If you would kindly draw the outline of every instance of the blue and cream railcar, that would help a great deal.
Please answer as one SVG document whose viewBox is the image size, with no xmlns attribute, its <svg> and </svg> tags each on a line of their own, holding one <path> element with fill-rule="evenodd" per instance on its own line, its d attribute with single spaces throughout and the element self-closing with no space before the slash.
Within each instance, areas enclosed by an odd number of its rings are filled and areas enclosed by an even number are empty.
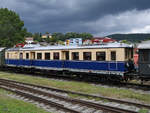
<svg viewBox="0 0 150 113">
<path fill-rule="evenodd" d="M 5 54 L 6 61 L 6 65 L 8 66 L 26 68 L 32 68 L 46 70 L 60 70 L 58 71 L 81 73 L 95 74 L 99 76 L 101 75 L 105 75 L 107 77 L 112 76 L 124 77 L 126 73 L 128 73 L 132 70 L 131 66 L 127 65 L 127 63 L 133 56 L 133 49 L 131 45 L 124 44 L 122 43 L 110 43 L 106 44 L 99 45 L 83 46 L 45 46 L 47 47 L 41 46 L 36 46 L 32 47 L 26 46 L 22 48 L 12 48 L 7 50 Z"/>
</svg>

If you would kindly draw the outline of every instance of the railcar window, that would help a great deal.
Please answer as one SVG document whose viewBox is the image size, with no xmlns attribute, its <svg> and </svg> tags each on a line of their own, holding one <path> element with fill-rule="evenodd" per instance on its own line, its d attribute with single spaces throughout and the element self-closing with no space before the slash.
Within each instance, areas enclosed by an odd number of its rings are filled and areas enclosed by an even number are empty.
<svg viewBox="0 0 150 113">
<path fill-rule="evenodd" d="M 72 52 L 72 60 L 79 60 L 79 52 Z"/>
<path fill-rule="evenodd" d="M 99 61 L 105 61 L 106 57 L 106 53 L 104 52 L 96 52 L 96 60 Z"/>
<path fill-rule="evenodd" d="M 125 49 L 125 57 L 126 59 L 129 58 L 129 50 L 127 49 Z"/>
<path fill-rule="evenodd" d="M 54 52 L 53 57 L 54 60 L 59 60 L 59 52 Z"/>
<path fill-rule="evenodd" d="M 7 59 L 9 59 L 9 53 L 7 53 Z"/>
<path fill-rule="evenodd" d="M 19 58 L 22 59 L 23 59 L 23 53 L 20 53 L 20 54 Z"/>
<path fill-rule="evenodd" d="M 147 62 L 148 60 L 149 62 L 149 54 L 148 53 L 150 52 L 146 51 L 143 50 L 141 54 L 141 61 Z"/>
<path fill-rule="evenodd" d="M 83 52 L 83 59 L 86 60 L 91 60 L 91 52 Z"/>
<path fill-rule="evenodd" d="M 37 59 L 42 59 L 42 53 L 37 53 Z"/>
<path fill-rule="evenodd" d="M 26 53 L 26 59 L 29 59 L 29 53 Z"/>
<path fill-rule="evenodd" d="M 50 53 L 45 53 L 45 60 L 50 60 Z"/>
<path fill-rule="evenodd" d="M 116 60 L 116 51 L 111 51 L 111 60 Z"/>
</svg>

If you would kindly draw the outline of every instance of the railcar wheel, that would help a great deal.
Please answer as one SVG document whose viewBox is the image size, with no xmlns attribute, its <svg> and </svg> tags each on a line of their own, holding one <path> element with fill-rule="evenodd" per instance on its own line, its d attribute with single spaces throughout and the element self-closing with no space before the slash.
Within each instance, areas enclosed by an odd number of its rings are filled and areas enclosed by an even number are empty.
<svg viewBox="0 0 150 113">
<path fill-rule="evenodd" d="M 144 81 L 142 78 L 141 81 L 142 86 Z"/>
<path fill-rule="evenodd" d="M 127 77 L 125 77 L 124 80 L 126 82 L 128 82 L 129 78 Z"/>
</svg>

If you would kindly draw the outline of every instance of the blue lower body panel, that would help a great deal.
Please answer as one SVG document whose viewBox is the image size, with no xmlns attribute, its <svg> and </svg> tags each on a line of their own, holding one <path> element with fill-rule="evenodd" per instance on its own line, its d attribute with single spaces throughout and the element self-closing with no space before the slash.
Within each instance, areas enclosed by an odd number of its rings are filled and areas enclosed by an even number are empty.
<svg viewBox="0 0 150 113">
<path fill-rule="evenodd" d="M 32 62 L 32 66 L 45 67 L 58 68 L 62 68 L 63 64 L 63 61 L 55 60 L 51 61 L 53 60 L 48 61 L 40 60 L 33 60 Z"/>
<path fill-rule="evenodd" d="M 98 70 L 109 71 L 118 71 L 122 72 L 126 71 L 125 64 L 124 62 L 105 62 L 91 61 L 92 62 L 86 61 L 65 61 L 64 66 L 65 68 L 78 69 L 94 70 Z"/>
<path fill-rule="evenodd" d="M 5 61 L 7 65 L 22 66 L 30 66 L 44 68 L 44 67 L 49 68 L 56 68 L 69 69 L 88 70 L 93 71 L 91 70 L 96 71 L 116 71 L 123 72 L 127 71 L 126 67 L 125 66 L 125 62 L 116 62 L 100 61 L 69 61 L 53 60 L 20 60 L 8 59 Z"/>
<path fill-rule="evenodd" d="M 11 59 L 7 60 L 9 59 L 5 60 L 6 64 L 10 65 L 19 66 L 32 66 L 37 67 L 35 66 L 40 67 L 47 67 L 58 68 L 62 68 L 63 62 L 64 61 L 56 61 L 52 60 L 54 61 L 50 60 L 52 61 L 42 60 L 17 60 L 13 59 L 9 60 Z"/>
<path fill-rule="evenodd" d="M 9 65 L 22 66 L 20 65 L 25 66 L 31 66 L 31 61 L 29 60 L 14 60 L 16 59 L 11 60 L 13 59 L 9 60 L 11 59 L 7 60 L 9 59 L 5 60 L 5 63 Z"/>
</svg>

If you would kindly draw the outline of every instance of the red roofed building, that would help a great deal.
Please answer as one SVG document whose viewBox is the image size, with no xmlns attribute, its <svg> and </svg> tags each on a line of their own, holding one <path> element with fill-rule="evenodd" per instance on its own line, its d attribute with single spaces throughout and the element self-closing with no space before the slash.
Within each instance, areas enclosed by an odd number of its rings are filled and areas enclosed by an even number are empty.
<svg viewBox="0 0 150 113">
<path fill-rule="evenodd" d="M 106 43 L 115 42 L 117 41 L 108 37 L 93 37 L 92 42 L 93 44 Z"/>
<path fill-rule="evenodd" d="M 108 37 L 94 37 L 90 40 L 88 39 L 83 41 L 83 44 L 86 45 L 96 44 L 109 43 L 115 42 L 117 41 Z"/>
<path fill-rule="evenodd" d="M 19 43 L 15 45 L 17 46 L 15 47 L 24 47 L 25 44 Z"/>
</svg>

